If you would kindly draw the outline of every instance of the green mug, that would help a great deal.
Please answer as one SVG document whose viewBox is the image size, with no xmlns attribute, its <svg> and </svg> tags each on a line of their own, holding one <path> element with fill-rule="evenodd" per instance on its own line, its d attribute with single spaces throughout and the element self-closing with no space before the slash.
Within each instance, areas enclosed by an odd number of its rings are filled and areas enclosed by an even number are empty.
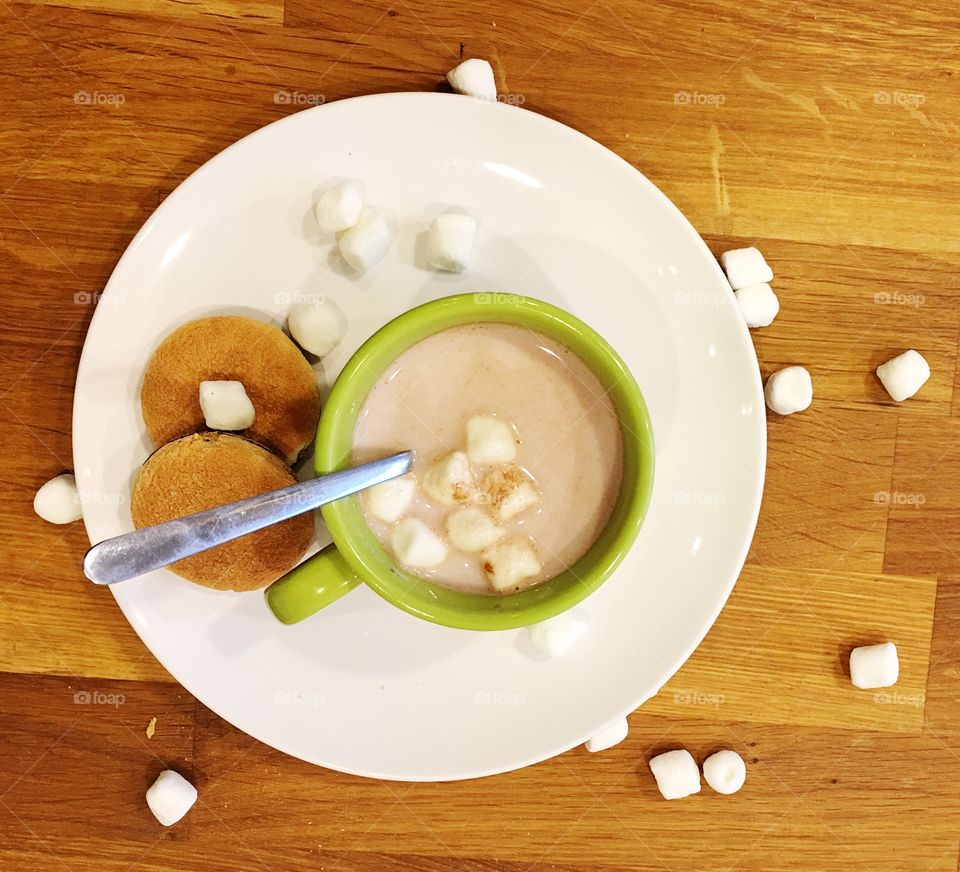
<svg viewBox="0 0 960 872">
<path fill-rule="evenodd" d="M 426 621 L 468 630 L 506 630 L 540 622 L 571 608 L 599 587 L 619 565 L 637 537 L 649 500 L 653 479 L 654 454 L 651 424 L 643 397 L 625 363 L 602 337 L 574 316 L 550 304 L 528 297 L 498 293 L 478 293 L 452 296 L 425 303 L 393 319 L 369 338 L 350 359 L 335 383 L 322 414 L 315 445 L 315 471 L 321 475 L 351 466 L 354 426 L 365 399 L 382 374 L 404 351 L 430 335 L 461 325 L 482 322 L 511 323 L 545 334 L 568 348 L 590 367 L 611 399 L 620 420 L 623 438 L 623 476 L 621 489 L 606 526 L 588 551 L 572 566 L 543 584 L 509 595 L 473 594 L 444 588 L 405 571 L 394 562 L 367 525 L 356 495 L 325 505 L 321 512 L 334 542 L 267 588 L 265 596 L 272 613 L 286 625 L 306 619 L 363 582 L 392 604 Z"/>
</svg>

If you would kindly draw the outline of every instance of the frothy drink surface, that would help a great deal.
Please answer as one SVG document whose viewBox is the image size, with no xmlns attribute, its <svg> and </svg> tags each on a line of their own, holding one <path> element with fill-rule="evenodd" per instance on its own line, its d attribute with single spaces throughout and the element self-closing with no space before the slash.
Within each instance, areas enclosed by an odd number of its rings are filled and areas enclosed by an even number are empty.
<svg viewBox="0 0 960 872">
<path fill-rule="evenodd" d="M 508 537 L 523 536 L 535 541 L 542 565 L 542 573 L 522 583 L 526 587 L 550 579 L 576 562 L 599 536 L 617 499 L 622 475 L 622 435 L 613 404 L 590 369 L 566 347 L 540 333 L 508 324 L 480 323 L 443 330 L 408 349 L 383 374 L 361 407 L 354 436 L 354 462 L 362 462 L 412 448 L 415 453 L 413 472 L 418 479 L 435 460 L 451 452 L 466 450 L 466 423 L 473 415 L 493 415 L 514 424 L 520 441 L 515 462 L 535 479 L 542 495 L 541 503 L 504 523 Z M 464 554 L 451 548 L 448 558 L 436 568 L 410 571 L 446 587 L 473 592 L 493 592 L 482 570 L 479 554 Z M 407 514 L 418 517 L 445 539 L 445 520 L 452 509 L 432 504 L 420 489 Z M 388 552 L 391 527 L 366 513 L 368 523 Z M 477 466 L 480 477 L 492 467 Z"/>
</svg>

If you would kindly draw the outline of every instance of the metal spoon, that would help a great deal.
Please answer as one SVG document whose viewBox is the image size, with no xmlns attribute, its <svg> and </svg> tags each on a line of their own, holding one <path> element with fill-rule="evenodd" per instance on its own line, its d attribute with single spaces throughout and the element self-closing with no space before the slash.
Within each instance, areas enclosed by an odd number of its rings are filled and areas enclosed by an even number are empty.
<svg viewBox="0 0 960 872">
<path fill-rule="evenodd" d="M 92 547 L 85 555 L 83 566 L 85 576 L 96 584 L 107 585 L 134 578 L 174 562 L 407 473 L 411 467 L 413 454 L 408 451 L 355 467 L 149 527 L 106 540 Z"/>
</svg>

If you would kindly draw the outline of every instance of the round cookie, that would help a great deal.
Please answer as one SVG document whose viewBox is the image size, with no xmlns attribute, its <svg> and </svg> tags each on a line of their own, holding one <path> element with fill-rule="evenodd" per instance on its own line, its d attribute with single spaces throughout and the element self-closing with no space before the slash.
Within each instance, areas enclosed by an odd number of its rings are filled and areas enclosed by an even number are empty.
<svg viewBox="0 0 960 872">
<path fill-rule="evenodd" d="M 149 457 L 140 470 L 131 494 L 131 513 L 136 528 L 153 525 L 296 483 L 293 474 L 283 462 L 264 448 L 239 436 L 209 432 L 185 437 L 166 444 Z M 209 588 L 245 591 L 261 588 L 273 582 L 294 567 L 310 543 L 314 533 L 314 514 L 309 512 L 171 564 L 169 568 L 181 577 Z"/>
<path fill-rule="evenodd" d="M 142 413 L 149 434 L 156 445 L 207 429 L 199 400 L 199 384 L 205 380 L 234 380 L 242 382 L 255 410 L 255 419 L 252 427 L 236 433 L 267 447 L 292 463 L 315 436 L 320 414 L 320 393 L 313 370 L 296 345 L 278 327 L 242 316 L 215 316 L 191 321 L 177 329 L 160 344 L 148 363 L 140 394 Z"/>
</svg>

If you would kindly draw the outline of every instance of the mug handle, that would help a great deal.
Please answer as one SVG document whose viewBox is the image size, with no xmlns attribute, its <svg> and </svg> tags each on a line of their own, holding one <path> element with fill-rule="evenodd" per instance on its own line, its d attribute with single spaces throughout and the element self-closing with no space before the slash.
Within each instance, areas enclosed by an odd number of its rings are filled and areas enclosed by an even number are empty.
<svg viewBox="0 0 960 872">
<path fill-rule="evenodd" d="M 335 545 L 331 544 L 303 562 L 268 587 L 265 592 L 266 602 L 274 616 L 284 624 L 294 624 L 314 614 L 337 600 L 360 584 L 361 580 L 344 559 Z"/>
</svg>

